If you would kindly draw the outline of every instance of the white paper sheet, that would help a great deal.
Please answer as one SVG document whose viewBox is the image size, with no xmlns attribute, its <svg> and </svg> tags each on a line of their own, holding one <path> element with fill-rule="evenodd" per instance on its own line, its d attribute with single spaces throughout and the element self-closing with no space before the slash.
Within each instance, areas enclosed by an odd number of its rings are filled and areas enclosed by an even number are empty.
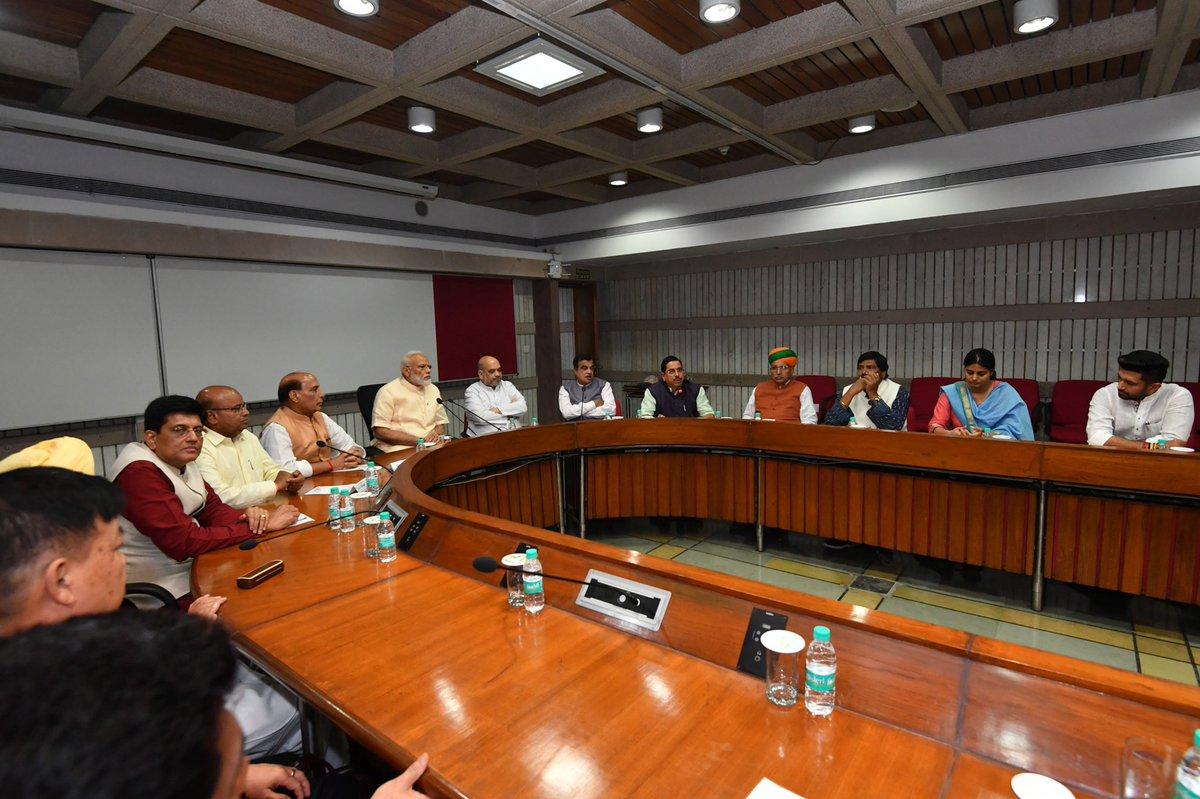
<svg viewBox="0 0 1200 799">
<path fill-rule="evenodd" d="M 747 799 L 805 799 L 801 796 L 784 788 L 764 777 L 760 781 L 753 791 L 748 795 Z"/>
<path fill-rule="evenodd" d="M 356 484 L 345 484 L 347 485 L 327 486 L 317 486 L 304 493 L 305 496 L 316 495 L 329 495 L 334 488 L 343 489 L 353 489 Z"/>
</svg>

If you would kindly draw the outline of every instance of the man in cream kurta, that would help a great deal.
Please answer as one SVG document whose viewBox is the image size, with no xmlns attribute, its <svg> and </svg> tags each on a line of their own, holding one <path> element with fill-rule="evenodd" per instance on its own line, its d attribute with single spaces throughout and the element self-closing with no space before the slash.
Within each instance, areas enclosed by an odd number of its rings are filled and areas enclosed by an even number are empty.
<svg viewBox="0 0 1200 799">
<path fill-rule="evenodd" d="M 356 466 L 362 463 L 365 450 L 331 418 L 322 412 L 325 395 L 315 375 L 305 372 L 294 372 L 282 377 L 277 393 L 281 408 L 265 424 L 260 437 L 264 448 L 273 460 L 289 471 L 295 471 L 305 477 L 324 474 Z"/>
<path fill-rule="evenodd" d="M 431 362 L 420 352 L 413 351 L 406 354 L 402 361 L 402 375 L 382 387 L 376 396 L 372 417 L 372 429 L 375 436 L 374 444 L 383 452 L 391 452 L 414 445 L 421 439 L 435 443 L 445 431 L 448 420 L 441 402 L 440 390 L 431 381 Z"/>
<path fill-rule="evenodd" d="M 235 508 L 249 507 L 268 500 L 285 491 L 296 491 L 306 478 L 297 471 L 286 471 L 269 456 L 258 439 L 245 429 L 250 414 L 241 394 L 229 386 L 209 386 L 199 392 L 196 399 L 205 410 L 205 435 L 196 465 L 204 479 L 225 503 Z"/>
</svg>

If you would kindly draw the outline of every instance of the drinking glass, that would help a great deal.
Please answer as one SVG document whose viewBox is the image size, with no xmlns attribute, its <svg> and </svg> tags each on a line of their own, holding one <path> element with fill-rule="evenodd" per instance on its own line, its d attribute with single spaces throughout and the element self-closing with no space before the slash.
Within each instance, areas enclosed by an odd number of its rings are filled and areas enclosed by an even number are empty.
<svg viewBox="0 0 1200 799">
<path fill-rule="evenodd" d="M 1152 739 L 1134 737 L 1127 740 L 1123 749 L 1121 765 L 1121 799 L 1171 799 L 1174 791 L 1175 776 L 1181 753 L 1171 746 Z"/>
</svg>

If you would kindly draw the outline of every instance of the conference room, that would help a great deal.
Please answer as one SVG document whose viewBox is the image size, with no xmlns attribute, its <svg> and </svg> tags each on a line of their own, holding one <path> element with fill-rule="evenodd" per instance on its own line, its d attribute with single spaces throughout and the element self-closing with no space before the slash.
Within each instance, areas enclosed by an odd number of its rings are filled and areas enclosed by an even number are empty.
<svg viewBox="0 0 1200 799">
<path fill-rule="evenodd" d="M 235 797 L 986 797 L 1200 797 L 1200 173 L 1200 2 L 1164 0 L 0 0 L 0 613 L 0 763 L 12 795 Z M 68 734 L 84 715 L 103 720 L 89 737 Z"/>
</svg>

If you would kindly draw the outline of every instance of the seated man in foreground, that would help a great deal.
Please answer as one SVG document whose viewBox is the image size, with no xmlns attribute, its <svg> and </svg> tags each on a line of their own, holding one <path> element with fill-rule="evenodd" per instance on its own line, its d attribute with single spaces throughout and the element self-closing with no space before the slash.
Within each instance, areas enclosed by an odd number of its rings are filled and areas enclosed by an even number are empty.
<svg viewBox="0 0 1200 799">
<path fill-rule="evenodd" d="M 102 478 L 51 467 L 21 468 L 0 476 L 0 637 L 14 635 L 38 627 L 57 625 L 77 616 L 112 613 L 118 609 L 125 594 L 126 572 L 118 520 L 125 501 L 119 489 Z M 245 668 L 239 668 L 237 683 L 226 704 L 245 732 L 246 752 L 257 757 L 299 748 L 299 716 L 286 698 Z M 252 780 L 266 788 L 276 785 L 294 786 L 295 782 L 282 767 L 265 765 L 252 767 Z M 204 595 L 191 604 L 189 613 L 214 618 L 225 598 Z"/>
<path fill-rule="evenodd" d="M 909 403 L 909 394 L 906 388 L 891 380 L 888 373 L 889 366 L 886 356 L 876 351 L 868 351 L 860 355 L 857 362 L 858 379 L 843 390 L 841 399 L 828 412 L 824 421 L 825 425 L 842 426 L 850 425 L 852 418 L 858 427 L 898 431 L 907 429 L 907 415 Z"/>
<path fill-rule="evenodd" d="M 126 506 L 121 526 L 125 541 L 123 547 L 131 580 L 159 584 L 178 598 L 188 594 L 192 559 L 197 555 L 235 545 L 263 533 L 283 529 L 295 523 L 299 509 L 288 504 L 275 509 L 250 508 L 243 512 L 226 505 L 203 479 L 194 463 L 201 451 L 204 410 L 193 398 L 167 395 L 151 401 L 144 416 L 144 441 L 127 444 L 111 467 L 109 476 L 125 496 Z"/>
<path fill-rule="evenodd" d="M 639 411 L 639 418 L 714 418 L 715 414 L 707 397 L 704 387 L 694 383 L 687 378 L 681 359 L 673 355 L 668 355 L 660 362 L 661 378 L 659 382 L 653 384 L 645 391 Z"/>
<path fill-rule="evenodd" d="M 391 452 L 416 445 L 421 438 L 428 443 L 436 443 L 445 432 L 448 420 L 441 402 L 440 390 L 432 382 L 432 364 L 420 351 L 409 351 L 402 359 L 402 376 L 382 386 L 375 398 L 372 417 L 372 431 L 375 437 L 375 444 L 382 452 Z"/>
<path fill-rule="evenodd" d="M 787 347 L 776 347 L 768 353 L 770 379 L 759 383 L 751 393 L 743 413 L 743 419 L 754 419 L 757 413 L 764 419 L 817 424 L 818 416 L 811 391 L 807 385 L 793 378 L 794 370 L 798 360 L 795 352 Z"/>
<path fill-rule="evenodd" d="M 235 508 L 246 508 L 271 499 L 279 493 L 298 490 L 305 478 L 297 471 L 286 471 L 269 456 L 257 437 L 246 431 L 249 411 L 241 394 L 229 386 L 209 386 L 198 392 L 196 400 L 204 409 L 205 434 L 196 464 L 203 478 L 225 503 Z"/>
<path fill-rule="evenodd" d="M 1095 391 L 1090 404 L 1086 429 L 1088 445 L 1128 449 L 1142 449 L 1147 439 L 1162 436 L 1167 438 L 1166 447 L 1186 446 L 1193 429 L 1195 409 L 1192 396 L 1188 390 L 1178 385 L 1164 382 L 1170 366 L 1169 361 L 1160 354 L 1145 350 L 1137 350 L 1118 357 L 1118 380 Z"/>
<path fill-rule="evenodd" d="M 282 378 L 277 391 L 280 407 L 264 427 L 260 436 L 264 448 L 273 460 L 287 471 L 295 471 L 305 477 L 323 474 L 356 466 L 362 463 L 366 452 L 331 418 L 322 412 L 325 396 L 316 377 L 308 372 L 292 372 Z"/>
<path fill-rule="evenodd" d="M 282 789 L 298 799 L 310 796 L 308 781 L 293 768 L 248 765 L 242 751 L 242 731 L 223 703 L 235 677 L 236 656 L 228 634 L 219 624 L 180 613 L 125 613 L 77 618 L 0 641 L 0 682 L 22 688 L 5 697 L 6 712 L 0 720 L 0 780 L 9 799 L 86 796 L 90 799 L 127 799 L 131 797 L 170 797 L 174 799 L 280 799 Z M 424 796 L 411 788 L 427 767 L 428 755 L 421 755 L 405 773 L 377 789 L 372 799 L 413 799 Z M 280 780 L 262 782 L 266 772 L 283 775 Z"/>
<path fill-rule="evenodd" d="M 465 390 L 464 405 L 468 412 L 466 416 L 466 427 L 471 437 L 477 437 L 520 427 L 520 416 L 527 412 L 527 401 L 511 382 L 504 380 L 500 361 L 492 356 L 483 356 L 478 363 L 478 380 Z"/>
</svg>

